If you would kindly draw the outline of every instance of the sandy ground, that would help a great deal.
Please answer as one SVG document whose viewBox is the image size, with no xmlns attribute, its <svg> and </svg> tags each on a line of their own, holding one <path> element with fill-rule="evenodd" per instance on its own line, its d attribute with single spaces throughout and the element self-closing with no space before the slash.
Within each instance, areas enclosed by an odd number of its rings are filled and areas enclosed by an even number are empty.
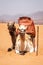
<svg viewBox="0 0 43 65">
<path fill-rule="evenodd" d="M 36 56 L 36 53 L 32 53 L 30 54 L 29 52 L 22 56 L 23 55 L 16 54 L 14 50 L 13 50 L 10 52 L 7 51 L 8 48 L 12 46 L 11 38 L 8 32 L 7 25 L 6 23 L 0 23 L 0 65 L 43 65 L 43 25 L 38 25 L 34 26 L 36 27 L 36 33 L 37 33 L 37 26 L 39 26 L 39 38 L 38 43 L 39 41 L 38 46 L 38 56 Z M 37 43 L 37 34 L 36 34 L 35 43 L 36 45 Z"/>
</svg>

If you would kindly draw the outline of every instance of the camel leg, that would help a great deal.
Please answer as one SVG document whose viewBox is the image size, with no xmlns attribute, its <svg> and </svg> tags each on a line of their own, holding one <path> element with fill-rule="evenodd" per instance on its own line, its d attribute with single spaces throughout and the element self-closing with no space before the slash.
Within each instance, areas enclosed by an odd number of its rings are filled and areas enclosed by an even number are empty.
<svg viewBox="0 0 43 65">
<path fill-rule="evenodd" d="M 33 43 L 34 53 L 35 51 L 35 39 L 34 37 L 32 41 Z"/>
</svg>

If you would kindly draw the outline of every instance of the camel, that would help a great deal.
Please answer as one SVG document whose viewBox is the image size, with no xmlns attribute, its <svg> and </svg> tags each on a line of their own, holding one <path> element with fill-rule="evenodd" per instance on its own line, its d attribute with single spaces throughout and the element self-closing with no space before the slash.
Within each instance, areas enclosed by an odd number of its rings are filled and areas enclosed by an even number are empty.
<svg viewBox="0 0 43 65">
<path fill-rule="evenodd" d="M 30 53 L 34 51 L 33 44 L 31 38 L 31 36 L 27 34 L 26 34 L 25 30 L 26 32 L 27 26 L 21 25 L 20 24 L 19 29 L 20 33 L 18 35 L 16 40 L 15 51 L 17 53 L 22 55 L 26 53 L 26 52 L 30 52 Z"/>
<path fill-rule="evenodd" d="M 11 37 L 12 43 L 12 47 L 7 49 L 9 50 L 7 51 L 12 51 L 10 50 L 15 49 L 16 37 L 16 28 L 14 24 L 15 24 L 15 22 L 11 23 L 13 22 L 9 22 L 7 25 L 8 27 L 9 33 Z"/>
</svg>

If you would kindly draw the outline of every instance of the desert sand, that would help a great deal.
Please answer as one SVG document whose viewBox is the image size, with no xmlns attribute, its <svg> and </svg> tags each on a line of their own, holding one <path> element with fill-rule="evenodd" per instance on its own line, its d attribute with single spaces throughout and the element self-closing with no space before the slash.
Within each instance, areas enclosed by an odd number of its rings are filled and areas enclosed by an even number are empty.
<svg viewBox="0 0 43 65">
<path fill-rule="evenodd" d="M 12 45 L 11 38 L 8 31 L 7 26 L 7 24 L 5 23 L 0 23 L 0 65 L 43 65 L 43 25 L 35 25 L 36 31 L 35 43 L 37 46 L 37 26 L 39 26 L 39 33 L 38 46 L 38 56 L 36 56 L 36 52 L 32 53 L 29 53 L 29 52 L 24 55 L 22 55 L 16 54 L 14 50 L 13 50 L 10 52 L 7 51 L 9 47 L 13 46 Z"/>
</svg>

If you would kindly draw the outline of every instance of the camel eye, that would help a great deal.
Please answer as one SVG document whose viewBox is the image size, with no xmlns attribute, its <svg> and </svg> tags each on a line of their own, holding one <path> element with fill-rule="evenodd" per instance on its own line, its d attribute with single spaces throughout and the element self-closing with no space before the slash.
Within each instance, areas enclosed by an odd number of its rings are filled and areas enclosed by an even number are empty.
<svg viewBox="0 0 43 65">
<path fill-rule="evenodd" d="M 11 25 L 14 26 L 14 25 L 15 24 Z"/>
<path fill-rule="evenodd" d="M 24 31 L 26 31 L 25 29 Z"/>
</svg>

